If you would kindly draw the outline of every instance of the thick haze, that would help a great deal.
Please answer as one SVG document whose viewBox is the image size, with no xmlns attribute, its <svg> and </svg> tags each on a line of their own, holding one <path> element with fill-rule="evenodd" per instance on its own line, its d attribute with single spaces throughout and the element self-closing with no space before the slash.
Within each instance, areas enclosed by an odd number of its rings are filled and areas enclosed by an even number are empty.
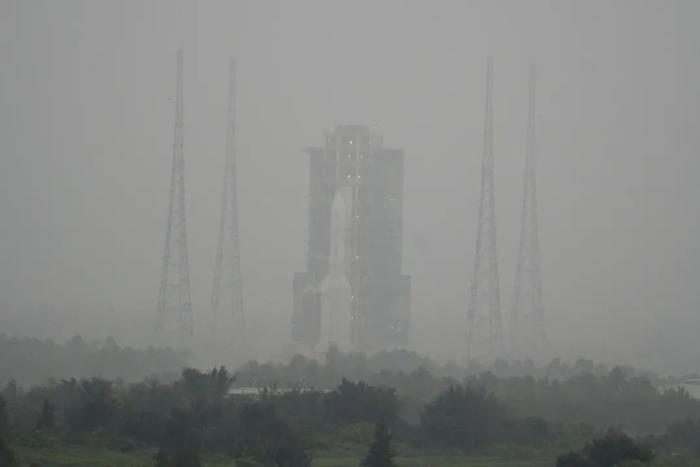
<svg viewBox="0 0 700 467">
<path fill-rule="evenodd" d="M 460 358 L 475 241 L 482 142 L 485 62 L 489 55 L 495 57 L 494 140 L 499 251 L 504 319 L 510 312 L 521 199 L 528 63 L 538 65 L 538 189 L 545 309 L 552 355 L 589 357 L 671 372 L 700 371 L 700 208 L 700 3 L 695 1 L 531 1 L 204 2 L 0 1 L 0 333 L 67 339 L 78 332 L 91 339 L 112 335 L 120 342 L 143 345 L 155 315 L 164 239 L 173 132 L 176 49 L 184 47 L 185 147 L 189 246 L 195 326 L 201 330 L 207 323 L 218 228 L 224 154 L 228 56 L 238 57 L 239 185 L 241 250 L 246 311 L 258 358 L 277 357 L 289 339 L 293 272 L 305 269 L 308 161 L 301 148 L 323 142 L 323 131 L 344 123 L 376 124 L 387 146 L 405 149 L 404 273 L 412 275 L 412 342 L 415 349 L 442 358 Z"/>
</svg>

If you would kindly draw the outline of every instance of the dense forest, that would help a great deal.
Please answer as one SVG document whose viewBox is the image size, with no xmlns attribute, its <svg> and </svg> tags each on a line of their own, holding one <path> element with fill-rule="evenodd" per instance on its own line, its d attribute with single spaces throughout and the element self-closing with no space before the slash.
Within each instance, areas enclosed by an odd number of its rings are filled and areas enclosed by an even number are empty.
<svg viewBox="0 0 700 467">
<path fill-rule="evenodd" d="M 643 465 L 690 465 L 700 454 L 700 402 L 681 389 L 660 389 L 647 375 L 630 368 L 605 369 L 584 361 L 569 367 L 558 362 L 537 370 L 544 375 L 521 373 L 522 364 L 501 364 L 475 374 L 457 367 L 441 366 L 409 352 L 385 352 L 370 358 L 331 351 L 323 363 L 296 355 L 287 365 L 249 363 L 233 374 L 222 367 L 204 371 L 185 367 L 176 378 L 147 377 L 137 382 L 99 377 L 50 379 L 38 384 L 24 386 L 10 379 L 0 391 L 0 465 L 59 465 L 37 461 L 38 452 L 58 446 L 76 446 L 142 456 L 140 465 L 173 466 L 219 465 L 301 467 L 325 464 L 316 461 L 329 453 L 347 455 L 370 467 L 400 465 L 396 459 L 436 455 L 483 456 L 495 453 L 516 459 L 544 462 L 529 464 L 577 467 L 615 466 L 627 461 Z M 118 355 L 130 355 L 139 351 L 121 350 Z M 139 368 L 143 372 L 152 362 Z"/>
</svg>

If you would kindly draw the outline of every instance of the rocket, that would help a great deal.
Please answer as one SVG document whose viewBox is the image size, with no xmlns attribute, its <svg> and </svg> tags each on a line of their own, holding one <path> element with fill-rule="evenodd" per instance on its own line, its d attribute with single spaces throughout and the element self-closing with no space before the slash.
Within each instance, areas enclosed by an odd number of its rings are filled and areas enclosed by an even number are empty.
<svg viewBox="0 0 700 467">
<path fill-rule="evenodd" d="M 318 346 L 319 352 L 326 352 L 330 346 L 337 346 L 338 350 L 345 351 L 351 350 L 351 313 L 352 289 L 346 273 L 349 257 L 350 235 L 352 208 L 352 191 L 350 187 L 346 186 L 339 189 L 331 205 L 329 271 L 320 284 L 321 296 L 321 334 Z"/>
</svg>

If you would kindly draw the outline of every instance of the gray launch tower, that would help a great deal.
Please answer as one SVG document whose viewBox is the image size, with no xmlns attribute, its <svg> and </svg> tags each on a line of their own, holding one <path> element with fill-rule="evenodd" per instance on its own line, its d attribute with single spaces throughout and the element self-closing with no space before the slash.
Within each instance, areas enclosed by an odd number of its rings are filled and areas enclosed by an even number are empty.
<svg viewBox="0 0 700 467">
<path fill-rule="evenodd" d="M 350 188 L 350 221 L 347 230 L 345 274 L 351 287 L 350 319 L 352 347 L 356 350 L 369 351 L 407 346 L 409 337 L 410 301 L 410 277 L 401 273 L 402 251 L 403 179 L 403 150 L 384 148 L 381 135 L 366 126 L 356 125 L 343 125 L 326 134 L 324 146 L 308 148 L 310 185 L 308 231 L 308 271 L 295 274 L 293 283 L 294 297 L 292 323 L 292 337 L 294 342 L 313 350 L 321 340 L 322 304 L 321 283 L 330 272 L 331 240 L 331 207 L 336 196 L 345 188 Z"/>
</svg>

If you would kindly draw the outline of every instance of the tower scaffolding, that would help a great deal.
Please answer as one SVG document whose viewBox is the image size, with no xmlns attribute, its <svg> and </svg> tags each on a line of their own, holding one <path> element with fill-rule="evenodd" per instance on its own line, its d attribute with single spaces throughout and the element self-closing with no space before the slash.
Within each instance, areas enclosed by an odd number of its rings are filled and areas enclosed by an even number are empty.
<svg viewBox="0 0 700 467">
<path fill-rule="evenodd" d="M 536 185 L 536 71 L 534 64 L 530 66 L 527 127 L 523 181 L 523 192 L 520 235 L 516 268 L 510 333 L 511 353 L 513 357 L 537 358 L 542 355 L 546 345 L 546 334 L 542 293 Z"/>
<path fill-rule="evenodd" d="M 487 65 L 482 164 L 480 198 L 476 244 L 469 304 L 467 316 L 468 320 L 466 338 L 468 359 L 479 358 L 495 358 L 503 354 L 503 346 L 499 283 L 495 207 L 493 139 L 493 113 L 492 106 L 493 84 L 493 58 L 488 58 Z"/>
<path fill-rule="evenodd" d="M 190 349 L 192 345 L 193 331 L 193 323 L 191 301 L 187 241 L 184 160 L 184 125 L 183 78 L 183 52 L 181 48 L 177 53 L 177 68 L 173 156 L 165 241 L 155 330 L 162 344 L 176 345 L 181 348 Z"/>
<path fill-rule="evenodd" d="M 236 60 L 231 58 L 229 64 L 229 89 L 226 145 L 221 212 L 211 303 L 211 344 L 216 345 L 223 337 L 229 345 L 227 350 L 235 349 L 245 354 L 247 347 L 245 316 L 243 305 L 242 280 L 240 257 L 237 187 L 237 159 L 236 146 L 237 142 L 236 113 Z"/>
</svg>

